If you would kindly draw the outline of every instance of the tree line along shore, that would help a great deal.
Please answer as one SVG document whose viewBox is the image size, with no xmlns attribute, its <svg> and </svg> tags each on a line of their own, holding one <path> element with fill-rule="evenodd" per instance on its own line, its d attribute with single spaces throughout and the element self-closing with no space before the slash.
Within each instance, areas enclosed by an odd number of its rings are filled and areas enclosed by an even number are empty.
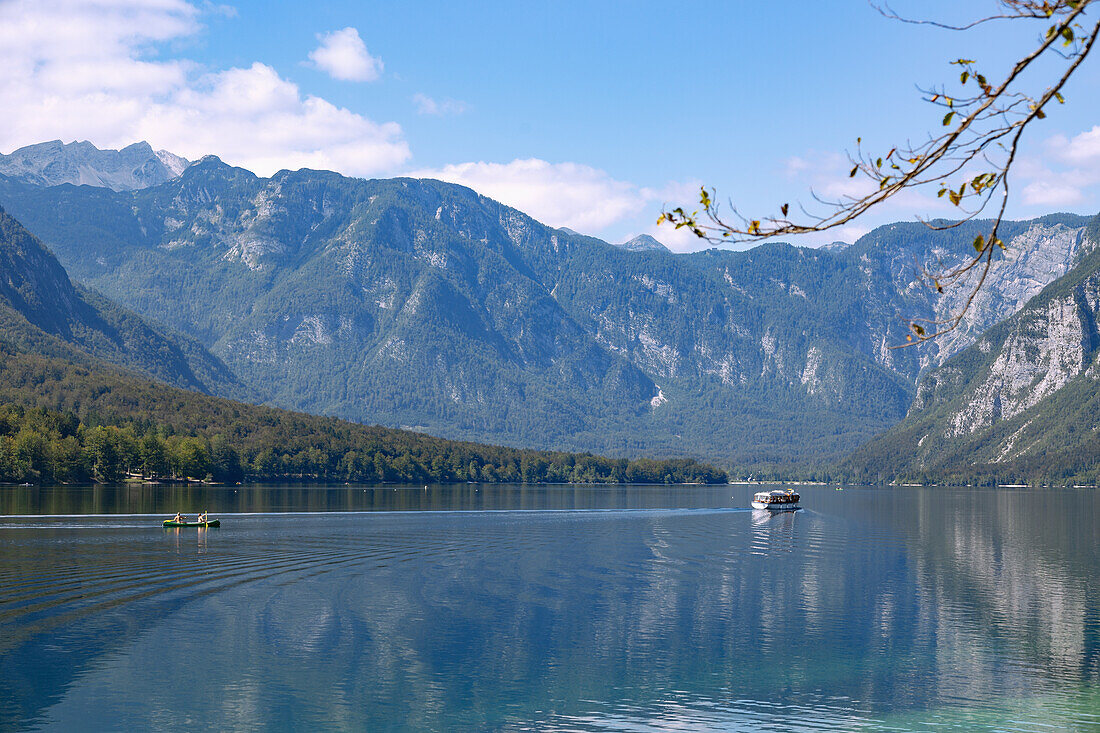
<svg viewBox="0 0 1100 733">
<path fill-rule="evenodd" d="M 0 482 L 41 484 L 58 483 L 119 482 L 131 477 L 174 480 L 202 480 L 220 483 L 272 481 L 438 483 L 473 481 L 495 483 L 725 483 L 726 473 L 691 459 L 617 459 L 577 453 L 536 451 L 444 440 L 405 431 L 357 426 L 339 429 L 324 417 L 309 431 L 298 430 L 291 436 L 270 425 L 239 440 L 221 433 L 178 432 L 169 426 L 141 420 L 124 420 L 111 424 L 83 421 L 73 412 L 9 405 L 0 407 Z"/>
</svg>

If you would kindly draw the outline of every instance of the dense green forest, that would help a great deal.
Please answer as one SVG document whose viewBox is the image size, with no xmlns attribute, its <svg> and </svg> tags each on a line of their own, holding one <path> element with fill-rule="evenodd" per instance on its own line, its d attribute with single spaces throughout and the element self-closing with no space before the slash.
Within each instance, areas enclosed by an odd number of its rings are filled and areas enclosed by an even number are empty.
<svg viewBox="0 0 1100 733">
<path fill-rule="evenodd" d="M 20 483 L 119 481 L 130 475 L 199 479 L 219 482 L 293 480 L 327 482 L 523 482 L 640 483 L 725 482 L 726 473 L 692 460 L 613 459 L 586 454 L 526 450 L 439 439 L 415 432 L 354 424 L 345 421 L 244 404 L 160 385 L 122 372 L 19 351 L 0 340 L 0 481 Z"/>
</svg>

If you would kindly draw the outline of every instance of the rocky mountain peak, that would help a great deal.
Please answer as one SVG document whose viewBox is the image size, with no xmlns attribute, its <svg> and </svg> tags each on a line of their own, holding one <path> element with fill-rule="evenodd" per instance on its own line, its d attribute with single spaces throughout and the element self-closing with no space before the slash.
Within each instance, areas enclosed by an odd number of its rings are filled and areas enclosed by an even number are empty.
<svg viewBox="0 0 1100 733">
<path fill-rule="evenodd" d="M 652 236 L 645 234 L 641 234 L 617 246 L 628 251 L 658 251 L 669 252 L 668 248 Z"/>
<path fill-rule="evenodd" d="M 169 170 L 177 176 L 182 174 L 189 164 L 189 160 L 165 150 L 158 150 L 153 152 L 159 161 Z"/>
<path fill-rule="evenodd" d="M 186 159 L 166 151 L 154 151 L 147 141 L 138 142 L 118 150 L 100 149 L 88 141 L 65 143 L 58 140 L 21 147 L 8 155 L 0 154 L 0 174 L 22 182 L 45 186 L 59 185 L 64 183 L 102 187 L 118 191 L 130 191 L 153 186 L 179 176 L 189 163 Z"/>
</svg>

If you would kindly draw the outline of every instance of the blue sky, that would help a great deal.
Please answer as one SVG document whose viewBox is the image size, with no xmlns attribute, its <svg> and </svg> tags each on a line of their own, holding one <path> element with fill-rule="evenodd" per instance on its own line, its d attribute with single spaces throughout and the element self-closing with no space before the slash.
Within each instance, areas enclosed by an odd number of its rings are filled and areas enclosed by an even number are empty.
<svg viewBox="0 0 1100 733">
<path fill-rule="evenodd" d="M 995 74 L 1035 43 L 1041 26 L 1023 24 L 961 34 L 887 20 L 861 0 L 776 3 L 722 2 L 701 6 L 648 2 L 460 3 L 448 2 L 236 2 L 224 5 L 177 0 L 0 0 L 0 59 L 9 76 L 0 83 L 0 105 L 14 113 L 0 136 L 0 152 L 45 139 L 88 140 L 112 148 L 140 139 L 192 158 L 208 152 L 266 175 L 280 168 L 323 167 L 369 178 L 409 174 L 459 181 L 545 220 L 616 241 L 646 231 L 681 249 L 694 244 L 653 225 L 662 202 L 690 204 L 700 183 L 715 187 L 747 213 L 770 214 L 780 202 L 810 201 L 810 188 L 826 193 L 847 191 L 845 152 L 859 135 L 883 152 L 899 141 L 935 130 L 943 113 L 920 101 L 916 87 L 951 78 L 950 59 L 969 55 Z M 1095 213 L 1100 206 L 1100 61 L 1091 60 L 1067 89 L 1067 103 L 1030 132 L 1014 185 L 1013 215 L 1023 217 L 1059 210 Z M 932 197 L 914 195 L 877 211 L 857 227 L 797 243 L 850 240 L 880 222 L 951 213 Z M 906 15 L 964 20 L 996 7 L 994 3 L 899 0 L 892 7 Z"/>
</svg>

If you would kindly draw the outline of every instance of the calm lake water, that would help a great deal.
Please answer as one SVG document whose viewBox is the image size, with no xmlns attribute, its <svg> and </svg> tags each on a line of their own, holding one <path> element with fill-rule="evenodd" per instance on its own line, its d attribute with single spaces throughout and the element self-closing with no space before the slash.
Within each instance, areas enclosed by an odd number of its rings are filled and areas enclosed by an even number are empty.
<svg viewBox="0 0 1100 733">
<path fill-rule="evenodd" d="M 422 488 L 0 488 L 0 730 L 372 730 L 707 731 L 1100 731 L 1100 494 L 1090 490 L 803 489 L 803 511 L 773 515 L 746 509 L 754 488 L 737 486 L 600 488 L 459 486 Z M 159 521 L 177 510 L 218 514 L 221 529 L 163 530 Z"/>
</svg>

